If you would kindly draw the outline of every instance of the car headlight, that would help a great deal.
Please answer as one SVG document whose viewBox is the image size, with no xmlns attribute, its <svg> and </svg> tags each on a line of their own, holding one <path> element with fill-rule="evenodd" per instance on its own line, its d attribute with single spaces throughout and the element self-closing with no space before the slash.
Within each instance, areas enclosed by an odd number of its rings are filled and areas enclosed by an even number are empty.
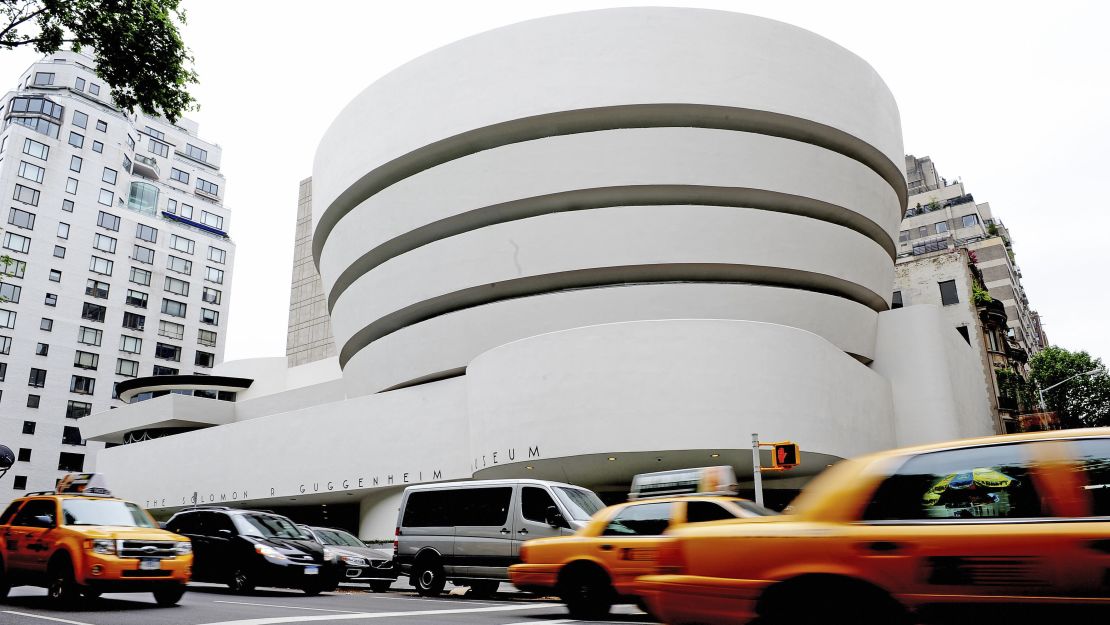
<svg viewBox="0 0 1110 625">
<path fill-rule="evenodd" d="M 181 542 L 174 542 L 174 551 L 176 555 L 187 555 L 192 553 L 191 543 L 188 541 Z"/>
<path fill-rule="evenodd" d="M 255 551 L 262 556 L 275 559 L 286 559 L 286 556 L 270 546 L 262 544 L 255 544 Z"/>
<path fill-rule="evenodd" d="M 330 548 L 325 546 L 323 550 L 325 560 L 331 562 L 337 561 L 339 557 L 336 551 Z"/>
<path fill-rule="evenodd" d="M 108 555 L 114 555 L 116 552 L 116 545 L 115 540 L 107 539 L 95 539 L 86 542 L 86 547 L 91 549 L 94 553 Z"/>
<path fill-rule="evenodd" d="M 367 562 L 364 558 L 356 556 L 341 556 L 342 562 L 350 566 L 361 567 L 367 566 Z"/>
</svg>

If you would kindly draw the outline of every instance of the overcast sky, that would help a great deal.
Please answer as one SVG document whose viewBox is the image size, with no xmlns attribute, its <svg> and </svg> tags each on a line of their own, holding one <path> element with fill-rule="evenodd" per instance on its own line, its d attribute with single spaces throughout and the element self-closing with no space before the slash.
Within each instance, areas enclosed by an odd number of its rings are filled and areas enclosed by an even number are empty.
<svg viewBox="0 0 1110 625">
<path fill-rule="evenodd" d="M 891 88 L 900 107 L 906 152 L 931 156 L 942 177 L 961 178 L 978 202 L 989 201 L 993 211 L 1010 229 L 1031 305 L 1042 313 L 1050 341 L 1070 349 L 1084 349 L 1110 362 L 1110 220 L 1105 191 L 1110 173 L 1110 3 L 1061 1 L 1023 5 L 1019 2 L 849 2 L 727 1 L 615 3 L 583 0 L 428 2 L 183 0 L 189 16 L 183 37 L 193 52 L 201 83 L 192 90 L 202 109 L 188 116 L 199 122 L 201 136 L 222 145 L 227 205 L 232 211 L 231 233 L 238 246 L 225 359 L 284 354 L 298 181 L 310 175 L 317 142 L 339 111 L 371 82 L 410 59 L 461 38 L 531 18 L 586 9 L 655 4 L 727 9 L 768 17 L 803 27 L 841 44 L 870 62 Z M 0 75 L 12 83 L 36 56 L 29 51 L 0 52 Z"/>
</svg>

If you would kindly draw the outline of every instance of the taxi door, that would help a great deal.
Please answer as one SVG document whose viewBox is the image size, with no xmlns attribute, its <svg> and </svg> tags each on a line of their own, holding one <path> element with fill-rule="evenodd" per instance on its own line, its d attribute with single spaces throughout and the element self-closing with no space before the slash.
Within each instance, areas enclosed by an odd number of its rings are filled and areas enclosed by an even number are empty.
<svg viewBox="0 0 1110 625">
<path fill-rule="evenodd" d="M 53 499 L 32 499 L 27 501 L 13 519 L 5 534 L 9 561 L 7 567 L 28 573 L 45 573 L 47 560 L 50 553 L 52 544 L 49 534 L 55 528 L 57 520 L 57 502 Z"/>
<path fill-rule="evenodd" d="M 1055 562 L 1059 592 L 1073 600 L 1110 602 L 1110 437 L 1084 437 L 1071 440 L 1052 441 L 1044 445 L 1053 470 L 1044 475 L 1043 481 L 1057 515 L 1064 518 L 1052 540 L 1056 547 L 1052 552 Z"/>
<path fill-rule="evenodd" d="M 678 515 L 678 502 L 646 502 L 626 506 L 617 512 L 598 536 L 593 539 L 592 555 L 605 566 L 618 593 L 627 594 L 636 577 L 654 572 L 660 538 Z"/>
<path fill-rule="evenodd" d="M 1039 467 L 1034 444 L 1022 443 L 981 446 L 924 453 L 910 458 L 881 484 L 864 511 L 864 520 L 850 531 L 844 555 L 877 583 L 912 605 L 928 604 L 953 606 L 986 597 L 1027 601 L 1060 596 L 1055 555 L 1062 546 L 1059 528 L 1064 520 L 1055 518 L 1037 481 Z"/>
</svg>

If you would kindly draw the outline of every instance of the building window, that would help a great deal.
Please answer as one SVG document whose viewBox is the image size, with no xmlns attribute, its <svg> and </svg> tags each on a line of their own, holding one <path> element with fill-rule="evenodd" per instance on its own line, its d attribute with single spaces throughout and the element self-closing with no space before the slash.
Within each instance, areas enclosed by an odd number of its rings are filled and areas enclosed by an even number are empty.
<svg viewBox="0 0 1110 625">
<path fill-rule="evenodd" d="M 189 157 L 202 162 L 207 162 L 207 151 L 190 144 L 186 144 L 186 149 L 185 154 Z"/>
<path fill-rule="evenodd" d="M 935 232 L 938 234 L 944 233 L 948 231 L 948 226 L 947 222 L 937 222 L 934 226 Z"/>
<path fill-rule="evenodd" d="M 31 239 L 27 237 L 10 232 L 5 233 L 3 247 L 18 252 L 25 253 L 29 253 Z"/>
<path fill-rule="evenodd" d="M 74 208 L 74 201 L 66 199 L 62 203 L 62 210 L 66 212 L 73 212 Z"/>
<path fill-rule="evenodd" d="M 47 372 L 45 369 L 31 368 L 29 373 L 28 386 L 37 388 L 41 388 L 45 387 Z"/>
<path fill-rule="evenodd" d="M 71 156 L 70 170 L 75 172 L 80 173 L 83 163 L 83 159 L 75 155 Z"/>
<path fill-rule="evenodd" d="M 0 283 L 0 302 L 18 304 L 20 300 L 22 288 L 16 285 L 8 283 Z"/>
<path fill-rule="evenodd" d="M 53 319 L 47 318 L 40 318 L 40 330 L 48 332 L 52 332 Z"/>
<path fill-rule="evenodd" d="M 217 332 L 200 329 L 198 332 L 198 344 L 213 347 L 216 345 L 217 339 Z"/>
<path fill-rule="evenodd" d="M 13 481 L 13 490 L 27 490 L 27 476 L 19 475 L 15 475 Z"/>
<path fill-rule="evenodd" d="M 65 259 L 66 249 L 64 246 L 56 245 L 55 244 L 53 252 L 53 256 L 58 258 Z"/>
<path fill-rule="evenodd" d="M 110 253 L 115 253 L 116 249 L 117 241 L 118 240 L 110 236 L 97 233 L 94 234 L 94 248 L 98 250 Z"/>
<path fill-rule="evenodd" d="M 172 345 L 160 343 L 156 343 L 155 357 L 176 362 L 180 362 L 181 351 L 180 347 Z"/>
<path fill-rule="evenodd" d="M 114 193 L 107 189 L 99 189 L 98 199 L 98 203 L 105 206 L 112 206 L 114 201 Z"/>
<path fill-rule="evenodd" d="M 95 83 L 90 83 L 89 88 L 90 93 L 95 96 L 98 96 L 100 92 L 100 86 Z"/>
<path fill-rule="evenodd" d="M 224 274 L 223 270 L 218 269 L 211 267 L 206 267 L 206 280 L 218 284 L 222 284 L 224 278 Z"/>
<path fill-rule="evenodd" d="M 80 343 L 95 346 L 100 346 L 102 341 L 102 331 L 98 329 L 79 326 L 78 343 Z"/>
<path fill-rule="evenodd" d="M 39 202 L 40 192 L 36 189 L 18 184 L 16 184 L 14 190 L 13 197 L 16 201 L 33 206 L 37 206 Z"/>
<path fill-rule="evenodd" d="M 70 445 L 85 445 L 85 441 L 81 437 L 79 428 L 74 426 L 64 426 L 63 431 L 62 443 Z"/>
<path fill-rule="evenodd" d="M 218 196 L 218 185 L 200 178 L 198 176 L 196 183 L 196 189 L 201 192 L 213 196 Z"/>
<path fill-rule="evenodd" d="M 145 316 L 129 312 L 125 312 L 123 316 L 122 327 L 138 331 L 143 331 L 145 327 Z"/>
<path fill-rule="evenodd" d="M 184 297 L 187 297 L 189 293 L 189 282 L 167 276 L 165 279 L 164 290 Z"/>
<path fill-rule="evenodd" d="M 45 297 L 44 305 L 52 307 L 56 307 L 57 303 L 57 294 L 47 293 Z"/>
<path fill-rule="evenodd" d="M 137 377 L 139 364 L 137 361 L 122 359 L 117 359 L 116 374 L 131 377 Z"/>
<path fill-rule="evenodd" d="M 83 147 L 84 136 L 78 133 L 71 131 L 69 135 L 68 141 L 69 145 L 79 148 Z"/>
<path fill-rule="evenodd" d="M 141 353 L 142 339 L 137 337 L 122 335 L 120 338 L 120 343 L 119 350 L 128 353 Z"/>
<path fill-rule="evenodd" d="M 226 256 L 226 251 L 218 248 L 213 247 L 209 247 L 208 252 L 208 260 L 217 263 L 221 264 L 225 264 Z"/>
<path fill-rule="evenodd" d="M 154 249 L 143 247 L 144 246 L 135 245 L 133 251 L 132 259 L 138 262 L 146 264 L 153 264 L 154 260 Z"/>
<path fill-rule="evenodd" d="M 113 231 L 118 231 L 120 224 L 120 217 L 101 211 L 98 213 L 98 219 L 97 224 L 101 227 Z"/>
<path fill-rule="evenodd" d="M 191 261 L 171 255 L 168 255 L 167 269 L 188 275 L 191 274 Z"/>
<path fill-rule="evenodd" d="M 71 379 L 70 391 L 79 394 L 93 394 L 95 387 L 95 378 L 73 375 Z"/>
<path fill-rule="evenodd" d="M 175 368 L 166 367 L 159 365 L 154 365 L 152 371 L 152 375 L 156 376 L 173 375 L 177 375 L 179 372 L 179 370 Z"/>
<path fill-rule="evenodd" d="M 168 157 L 169 151 L 169 146 L 166 144 L 156 140 L 153 137 L 149 139 L 148 146 L 148 151 L 153 154 L 163 157 Z"/>
<path fill-rule="evenodd" d="M 63 222 L 59 222 L 57 232 L 57 237 L 63 239 L 68 239 L 70 227 L 68 223 Z"/>
<path fill-rule="evenodd" d="M 99 141 L 94 140 L 92 144 L 92 150 L 96 153 L 103 153 L 103 143 Z"/>
<path fill-rule="evenodd" d="M 185 318 L 187 306 L 185 303 L 163 298 L 161 308 L 161 312 L 171 316 Z"/>
<path fill-rule="evenodd" d="M 157 243 L 157 236 L 158 232 L 156 228 L 140 223 L 141 224 L 137 224 L 136 237 L 142 240 L 153 243 Z"/>
<path fill-rule="evenodd" d="M 44 178 L 45 170 L 44 168 L 32 164 L 22 160 L 17 170 L 17 176 L 36 183 L 42 183 Z"/>
<path fill-rule="evenodd" d="M 959 302 L 956 285 L 954 280 L 952 280 L 939 282 L 940 293 L 941 292 L 942 305 L 951 305 Z"/>
<path fill-rule="evenodd" d="M 98 366 L 99 356 L 98 354 L 86 352 L 79 350 L 75 352 L 75 357 L 73 365 L 78 368 L 93 370 L 96 370 Z"/>
<path fill-rule="evenodd" d="M 201 211 L 201 223 L 216 229 L 221 230 L 223 229 L 223 217 L 207 211 Z"/>
<path fill-rule="evenodd" d="M 165 211 L 175 215 L 177 211 L 177 201 L 173 199 L 167 199 L 166 207 Z"/>
<path fill-rule="evenodd" d="M 114 185 L 117 181 L 118 172 L 116 170 L 106 167 L 104 167 L 102 171 L 102 181 L 108 184 Z"/>
<path fill-rule="evenodd" d="M 0 355 L 6 355 L 10 354 L 11 343 L 12 341 L 11 337 L 4 336 L 0 336 Z"/>
<path fill-rule="evenodd" d="M 6 377 L 7 363 L 0 362 L 0 382 L 5 381 Z"/>
<path fill-rule="evenodd" d="M 26 407 L 35 409 L 39 408 L 41 396 L 40 395 L 34 394 L 29 394 L 27 397 Z"/>
<path fill-rule="evenodd" d="M 184 333 L 184 325 L 179 324 L 163 320 L 159 321 L 159 328 L 158 335 L 177 340 L 183 339 Z"/>
<path fill-rule="evenodd" d="M 32 450 L 27 448 L 19 448 L 18 454 L 17 461 L 24 462 L 30 462 L 31 458 Z"/>
<path fill-rule="evenodd" d="M 178 251 L 190 254 L 194 253 L 195 241 L 176 235 L 170 235 L 170 247 Z"/>
<path fill-rule="evenodd" d="M 170 179 L 176 181 L 186 184 L 188 184 L 190 180 L 190 175 L 186 172 L 175 168 L 171 168 Z"/>
<path fill-rule="evenodd" d="M 62 277 L 62 272 L 55 269 L 50 269 L 48 279 L 53 282 L 60 282 Z"/>
<path fill-rule="evenodd" d="M 73 113 L 72 124 L 82 129 L 86 129 L 88 121 L 88 115 L 80 111 L 75 110 Z"/>
<path fill-rule="evenodd" d="M 58 470 L 73 472 L 80 472 L 84 470 L 84 455 L 75 453 L 61 452 L 59 456 Z"/>
<path fill-rule="evenodd" d="M 0 275 L 4 275 L 15 278 L 22 278 L 25 276 L 26 266 L 26 262 L 13 259 L 8 263 L 6 264 L 0 264 Z"/>
<path fill-rule="evenodd" d="M 67 406 L 66 417 L 76 419 L 82 418 L 91 414 L 92 407 L 91 403 L 69 400 Z"/>
<path fill-rule="evenodd" d="M 94 256 L 91 256 L 89 270 L 95 273 L 97 273 L 110 276 L 112 274 L 114 263 L 110 260 Z"/>
<path fill-rule="evenodd" d="M 54 84 L 55 73 L 40 72 L 36 72 L 34 79 L 34 86 L 47 86 Z"/>
<path fill-rule="evenodd" d="M 151 272 L 146 270 L 132 267 L 130 271 L 130 281 L 134 283 L 146 286 L 150 286 Z"/>
<path fill-rule="evenodd" d="M 131 183 L 128 201 L 128 205 L 131 209 L 152 215 L 156 213 L 159 192 L 157 187 L 148 183 L 135 181 Z"/>
<path fill-rule="evenodd" d="M 214 366 L 214 359 L 215 355 L 212 353 L 197 351 L 195 354 L 195 365 L 201 367 L 210 368 Z"/>
<path fill-rule="evenodd" d="M 82 316 L 83 319 L 97 322 L 104 322 L 107 307 L 86 302 L 83 303 Z"/>
<path fill-rule="evenodd" d="M 92 279 L 87 280 L 86 295 L 101 299 L 107 299 L 109 295 L 110 287 L 108 283 L 99 281 Z"/>
<path fill-rule="evenodd" d="M 187 219 L 192 219 L 193 211 L 193 207 L 190 205 L 182 203 L 180 210 L 180 216 L 181 216 Z"/>
<path fill-rule="evenodd" d="M 8 223 L 17 227 L 30 230 L 33 230 L 36 218 L 35 214 L 12 207 L 9 211 Z"/>
<path fill-rule="evenodd" d="M 96 130 L 102 132 L 107 132 L 107 123 L 103 120 L 97 120 L 96 125 Z"/>
<path fill-rule="evenodd" d="M 36 356 L 48 356 L 49 352 L 49 344 L 38 342 L 36 346 L 35 352 Z"/>
<path fill-rule="evenodd" d="M 147 308 L 148 296 L 146 293 L 133 290 L 128 290 L 125 303 L 128 305 L 138 307 L 143 309 Z"/>
<path fill-rule="evenodd" d="M 48 160 L 49 154 L 49 146 L 28 138 L 24 140 L 23 153 L 35 158 L 42 160 Z"/>
<path fill-rule="evenodd" d="M 202 295 L 202 300 L 207 303 L 215 305 L 219 305 L 221 303 L 222 295 L 221 291 L 208 287 L 204 287 Z"/>
<path fill-rule="evenodd" d="M 0 309 L 0 328 L 7 328 L 14 329 L 17 316 L 17 313 L 13 311 Z"/>
<path fill-rule="evenodd" d="M 213 325 L 218 325 L 219 321 L 219 312 L 217 311 L 204 308 L 201 308 L 200 321 L 203 323 Z"/>
<path fill-rule="evenodd" d="M 36 430 L 36 422 L 32 421 L 23 421 L 22 433 L 28 435 L 34 435 Z"/>
</svg>

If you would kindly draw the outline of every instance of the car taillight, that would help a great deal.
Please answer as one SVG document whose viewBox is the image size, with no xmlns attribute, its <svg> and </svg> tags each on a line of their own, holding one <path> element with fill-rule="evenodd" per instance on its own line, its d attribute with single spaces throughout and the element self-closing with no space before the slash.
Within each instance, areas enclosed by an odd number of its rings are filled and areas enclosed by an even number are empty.
<svg viewBox="0 0 1110 625">
<path fill-rule="evenodd" d="M 399 540 L 398 538 L 400 534 L 400 528 L 396 526 L 395 531 L 395 539 L 393 542 L 393 553 L 395 560 L 397 556 L 399 551 Z"/>
<path fill-rule="evenodd" d="M 656 573 L 660 575 L 680 575 L 686 573 L 686 564 L 683 549 L 682 551 L 681 542 L 672 538 L 670 539 L 664 539 L 658 547 Z"/>
</svg>

